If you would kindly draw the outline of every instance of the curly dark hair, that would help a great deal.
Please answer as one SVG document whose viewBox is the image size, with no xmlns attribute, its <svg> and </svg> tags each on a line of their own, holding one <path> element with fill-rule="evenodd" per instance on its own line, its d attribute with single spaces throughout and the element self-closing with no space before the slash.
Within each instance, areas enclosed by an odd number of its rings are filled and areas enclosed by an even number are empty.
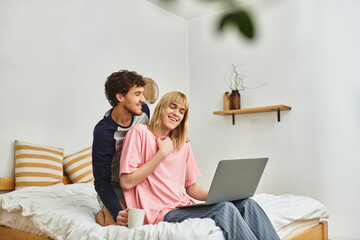
<svg viewBox="0 0 360 240">
<path fill-rule="evenodd" d="M 116 107 L 117 106 L 119 102 L 116 98 L 116 94 L 121 93 L 119 94 L 126 95 L 130 89 L 134 86 L 140 87 L 144 87 L 146 84 L 142 76 L 138 74 L 135 71 L 121 70 L 120 71 L 112 73 L 107 79 L 105 83 L 105 95 L 112 107 Z"/>
</svg>

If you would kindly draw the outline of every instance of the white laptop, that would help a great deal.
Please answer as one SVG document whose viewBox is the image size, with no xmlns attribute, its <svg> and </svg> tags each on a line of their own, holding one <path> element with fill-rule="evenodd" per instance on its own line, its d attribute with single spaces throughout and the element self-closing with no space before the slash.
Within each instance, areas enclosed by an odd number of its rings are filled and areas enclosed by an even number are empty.
<svg viewBox="0 0 360 240">
<path fill-rule="evenodd" d="M 254 158 L 250 159 L 224 160 L 219 162 L 214 176 L 209 190 L 207 199 L 204 203 L 192 205 L 182 206 L 177 208 L 191 207 L 201 205 L 208 205 L 216 203 L 223 201 L 233 201 L 248 198 L 253 196 L 255 192 L 264 170 L 268 160 L 268 158 Z"/>
</svg>

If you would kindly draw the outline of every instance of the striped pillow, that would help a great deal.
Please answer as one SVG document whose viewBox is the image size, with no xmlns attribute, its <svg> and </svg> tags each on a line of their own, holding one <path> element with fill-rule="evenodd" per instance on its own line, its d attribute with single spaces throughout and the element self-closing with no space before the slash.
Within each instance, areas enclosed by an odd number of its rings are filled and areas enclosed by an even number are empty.
<svg viewBox="0 0 360 240">
<path fill-rule="evenodd" d="M 25 187 L 36 186 L 46 186 L 53 185 L 62 184 L 63 176 L 63 168 L 62 164 L 63 160 L 64 150 L 65 149 L 46 146 L 15 140 L 15 189 L 20 189 Z"/>
<path fill-rule="evenodd" d="M 69 177 L 73 183 L 82 183 L 93 182 L 94 180 L 92 166 L 92 147 L 88 147 L 88 148 L 82 150 L 78 152 L 64 157 L 64 162 L 63 160 L 64 168 L 65 172 L 69 175 Z"/>
</svg>

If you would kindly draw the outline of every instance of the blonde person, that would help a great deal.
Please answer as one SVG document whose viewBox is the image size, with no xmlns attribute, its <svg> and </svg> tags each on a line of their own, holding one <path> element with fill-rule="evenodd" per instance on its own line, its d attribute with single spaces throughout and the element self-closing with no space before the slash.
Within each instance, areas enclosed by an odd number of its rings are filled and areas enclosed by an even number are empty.
<svg viewBox="0 0 360 240">
<path fill-rule="evenodd" d="M 161 221 L 174 222 L 180 222 L 189 218 L 212 218 L 223 231 L 225 238 L 230 239 L 280 239 L 265 213 L 255 201 L 247 199 L 230 202 L 222 202 L 207 206 L 200 206 L 191 208 L 175 208 L 180 206 L 193 204 L 188 196 L 203 202 L 207 197 L 208 191 L 200 187 L 196 181 L 200 174 L 192 152 L 187 133 L 187 125 L 189 109 L 189 103 L 185 94 L 176 91 L 165 94 L 154 109 L 154 113 L 149 125 L 134 125 L 125 137 L 120 163 L 120 183 L 123 190 L 127 207 L 145 209 L 145 224 L 156 224 Z M 126 216 L 122 216 L 119 222 L 126 226 L 127 222 Z M 183 193 L 185 188 L 187 194 Z"/>
</svg>

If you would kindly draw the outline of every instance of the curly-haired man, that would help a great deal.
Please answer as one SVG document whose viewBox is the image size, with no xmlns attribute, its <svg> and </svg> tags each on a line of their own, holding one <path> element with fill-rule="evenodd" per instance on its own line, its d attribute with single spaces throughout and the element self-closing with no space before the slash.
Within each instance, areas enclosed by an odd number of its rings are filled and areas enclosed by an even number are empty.
<svg viewBox="0 0 360 240">
<path fill-rule="evenodd" d="M 144 90 L 145 82 L 142 76 L 132 71 L 122 70 L 112 73 L 107 79 L 105 85 L 105 95 L 112 107 L 109 111 L 106 112 L 104 118 L 95 126 L 93 136 L 93 148 L 92 150 L 93 172 L 95 180 L 95 187 L 102 210 L 96 215 L 96 220 L 100 225 L 104 226 L 112 224 L 117 224 L 117 216 L 126 215 L 124 196 L 119 181 L 119 163 L 122 150 L 123 142 L 125 135 L 134 124 L 139 123 L 148 124 L 150 116 L 149 108 L 145 103 L 145 99 L 143 94 Z"/>
</svg>

